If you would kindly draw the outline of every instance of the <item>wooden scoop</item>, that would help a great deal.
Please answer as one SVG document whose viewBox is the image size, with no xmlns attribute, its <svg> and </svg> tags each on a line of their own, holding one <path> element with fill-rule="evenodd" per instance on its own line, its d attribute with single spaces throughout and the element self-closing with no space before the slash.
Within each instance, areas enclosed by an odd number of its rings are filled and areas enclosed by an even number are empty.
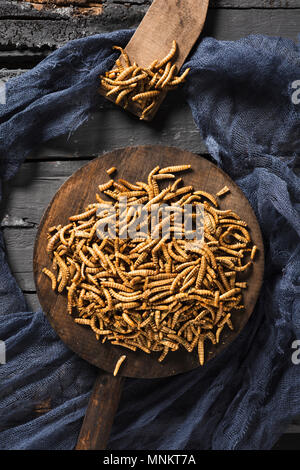
<svg viewBox="0 0 300 470">
<path fill-rule="evenodd" d="M 220 169 L 205 159 L 189 152 L 170 147 L 152 146 L 144 146 L 117 150 L 95 159 L 74 173 L 61 187 L 46 210 L 39 227 L 34 248 L 34 275 L 40 303 L 51 324 L 63 342 L 83 359 L 101 369 L 90 400 L 76 449 L 105 449 L 121 393 L 123 377 L 150 378 L 168 377 L 191 370 L 199 366 L 197 352 L 189 353 L 182 348 L 168 354 L 164 362 L 157 362 L 159 353 L 148 355 L 141 351 L 134 352 L 121 347 L 97 341 L 92 330 L 76 323 L 67 312 L 66 294 L 59 295 L 50 288 L 49 281 L 42 272 L 43 267 L 51 268 L 51 261 L 46 252 L 48 227 L 55 225 L 67 224 L 69 216 L 79 213 L 89 204 L 95 200 L 95 194 L 98 190 L 98 185 L 108 181 L 107 169 L 114 165 L 118 170 L 117 177 L 133 181 L 146 181 L 147 175 L 156 165 L 165 166 L 184 164 L 192 164 L 192 171 L 182 174 L 185 185 L 193 185 L 195 189 L 204 190 L 214 194 L 226 185 L 230 190 L 229 194 L 219 200 L 221 209 L 231 209 L 238 213 L 248 224 L 253 242 L 258 248 L 258 253 L 254 264 L 247 277 L 249 287 L 244 293 L 245 310 L 233 316 L 234 331 L 227 329 L 222 334 L 220 343 L 214 346 L 207 341 L 205 352 L 206 360 L 210 360 L 218 354 L 234 340 L 246 324 L 254 308 L 262 282 L 264 266 L 264 251 L 262 238 L 259 226 L 251 206 L 238 186 Z M 127 357 L 117 377 L 113 377 L 112 373 L 119 357 L 124 353 Z"/>
<path fill-rule="evenodd" d="M 155 59 L 161 60 L 167 55 L 171 47 L 173 39 L 177 42 L 177 51 L 175 63 L 179 71 L 199 36 L 203 28 L 206 18 L 209 0 L 154 0 L 151 6 L 125 49 L 132 63 L 136 62 L 139 67 L 148 67 Z M 153 118 L 159 107 L 166 95 L 164 91 L 159 98 L 157 104 L 145 119 L 149 121 Z M 140 117 L 142 113 L 140 108 L 133 103 L 130 103 L 127 109 L 136 115 Z M 100 88 L 100 93 L 106 97 L 107 90 Z M 114 98 L 110 96 L 106 98 L 114 102 Z"/>
</svg>

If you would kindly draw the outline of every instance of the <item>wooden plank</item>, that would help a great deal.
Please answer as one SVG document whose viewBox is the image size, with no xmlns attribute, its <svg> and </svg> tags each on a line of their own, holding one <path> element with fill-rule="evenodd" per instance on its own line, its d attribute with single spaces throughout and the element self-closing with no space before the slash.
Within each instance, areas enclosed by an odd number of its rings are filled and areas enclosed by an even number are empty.
<svg viewBox="0 0 300 470">
<path fill-rule="evenodd" d="M 0 18 L 11 16 L 21 16 L 24 18 L 52 18 L 57 17 L 66 18 L 80 14 L 85 15 L 89 12 L 88 7 L 92 10 L 89 11 L 93 13 L 92 7 L 99 4 L 103 6 L 102 12 L 116 5 L 126 5 L 127 10 L 131 10 L 135 14 L 137 18 L 141 18 L 152 3 L 152 0 L 95 0 L 93 3 L 88 0 L 82 1 L 76 5 L 76 0 L 72 2 L 65 0 L 64 4 L 59 5 L 51 6 L 47 0 L 28 0 L 24 1 L 8 0 L 0 0 Z M 290 9 L 299 7 L 299 0 L 210 0 L 210 8 L 237 8 L 244 9 L 251 8 L 274 9 L 283 8 Z M 118 14 L 116 8 L 114 13 Z M 73 3 L 68 7 L 68 3 Z"/>
<path fill-rule="evenodd" d="M 150 144 L 178 146 L 196 153 L 207 153 L 206 147 L 195 124 L 189 107 L 184 98 L 183 91 L 179 89 L 169 94 L 159 110 L 154 121 L 150 123 L 144 123 L 101 97 L 101 109 L 91 115 L 88 121 L 72 134 L 68 140 L 64 136 L 54 139 L 45 145 L 38 151 L 29 155 L 30 159 L 45 159 L 61 157 L 68 158 L 80 158 L 88 156 L 95 156 L 120 147 Z"/>
<path fill-rule="evenodd" d="M 48 55 L 52 52 L 49 48 L 40 50 L 33 50 L 27 48 L 23 49 L 5 50 L 0 50 L 0 65 L 1 69 L 5 69 L 13 71 L 17 69 L 18 70 L 23 70 L 25 71 L 35 66 L 40 62 Z M 1 25 L 1 19 L 0 22 Z"/>
<path fill-rule="evenodd" d="M 23 230 L 17 229 L 4 229 L 3 233 L 6 246 L 8 261 L 13 274 L 22 290 L 30 292 L 35 292 L 35 285 L 33 279 L 32 265 L 33 249 L 33 245 L 36 233 L 36 229 Z"/>
<path fill-rule="evenodd" d="M 5 68 L 1 68 L 0 71 L 0 79 L 6 81 L 21 74 L 25 72 L 27 70 L 22 69 L 18 69 L 10 70 Z"/>
<path fill-rule="evenodd" d="M 11 48 L 32 47 L 58 47 L 70 40 L 120 28 L 137 26 L 141 18 L 131 14 L 125 6 L 117 4 L 111 6 L 112 10 L 118 10 L 104 13 L 100 15 L 91 17 L 74 17 L 66 21 L 62 19 L 51 19 L 29 21 L 25 19 L 11 18 L 0 20 L 0 49 L 7 49 L 8 43 Z M 298 36 L 300 19 L 300 9 L 253 9 L 209 9 L 203 35 L 225 40 L 234 40 L 247 35 L 256 33 L 290 38 L 296 41 Z"/>
<path fill-rule="evenodd" d="M 39 163 L 25 163 L 20 170 L 18 174 L 5 188 L 3 200 L 4 211 L 1 226 L 5 229 L 16 229 L 17 233 L 19 228 L 26 228 L 25 232 L 27 235 L 30 230 L 36 228 L 47 205 L 55 193 L 67 178 L 77 170 L 87 163 L 87 161 L 77 160 L 72 161 L 62 161 Z M 31 235 L 28 241 L 33 240 Z"/>
<path fill-rule="evenodd" d="M 220 9 L 218 10 L 210 10 L 207 16 L 207 20 L 204 27 L 203 36 L 210 36 L 220 40 L 236 40 L 251 34 L 261 34 L 269 36 L 280 36 L 292 39 L 297 42 L 299 33 L 300 15 L 300 9 L 292 10 L 261 10 L 257 9 L 243 10 L 232 10 Z"/>
<path fill-rule="evenodd" d="M 28 310 L 29 311 L 35 312 L 42 308 L 41 307 L 37 296 L 36 293 L 26 292 L 24 292 L 25 299 L 27 304 Z"/>
</svg>

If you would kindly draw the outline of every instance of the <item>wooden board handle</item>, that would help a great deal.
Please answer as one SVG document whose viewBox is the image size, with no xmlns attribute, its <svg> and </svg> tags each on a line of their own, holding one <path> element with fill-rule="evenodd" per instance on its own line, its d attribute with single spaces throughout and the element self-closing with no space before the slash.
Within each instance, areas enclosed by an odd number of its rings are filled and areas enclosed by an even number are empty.
<svg viewBox="0 0 300 470">
<path fill-rule="evenodd" d="M 78 440 L 76 447 L 76 450 L 105 450 L 110 434 L 115 414 L 117 410 L 119 402 L 124 379 L 120 376 L 115 377 L 111 374 L 107 373 L 101 371 L 98 376 L 94 385 Z"/>
<path fill-rule="evenodd" d="M 125 48 L 132 62 L 136 62 L 140 66 L 147 67 L 156 59 L 160 60 L 168 54 L 173 40 L 177 40 L 178 51 L 176 61 L 179 70 L 180 69 L 202 31 L 206 18 L 209 4 L 209 0 L 154 0 L 133 36 Z"/>
</svg>

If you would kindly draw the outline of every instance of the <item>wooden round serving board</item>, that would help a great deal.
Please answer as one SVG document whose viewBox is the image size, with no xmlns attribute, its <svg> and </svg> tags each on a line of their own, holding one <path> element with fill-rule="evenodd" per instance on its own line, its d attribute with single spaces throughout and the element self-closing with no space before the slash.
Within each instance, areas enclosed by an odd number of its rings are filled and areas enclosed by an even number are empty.
<svg viewBox="0 0 300 470">
<path fill-rule="evenodd" d="M 182 348 L 175 352 L 169 353 L 163 364 L 157 361 L 158 353 L 148 355 L 141 351 L 134 352 L 121 347 L 97 341 L 91 329 L 75 323 L 72 317 L 68 315 L 66 307 L 67 303 L 65 294 L 58 294 L 52 291 L 49 280 L 41 271 L 43 267 L 51 268 L 51 261 L 46 252 L 48 227 L 55 225 L 67 225 L 69 216 L 82 212 L 87 205 L 95 201 L 98 185 L 108 181 L 107 169 L 114 165 L 118 170 L 117 177 L 124 178 L 132 182 L 139 181 L 146 181 L 149 171 L 157 165 L 166 166 L 184 164 L 192 164 L 192 170 L 181 174 L 186 185 L 193 185 L 196 190 L 203 190 L 215 194 L 227 184 L 231 192 L 220 199 L 220 209 L 234 209 L 248 224 L 253 242 L 259 249 L 253 267 L 247 274 L 248 289 L 244 293 L 245 311 L 236 312 L 233 316 L 234 331 L 227 329 L 221 335 L 220 343 L 215 346 L 206 341 L 206 360 L 213 358 L 235 339 L 247 322 L 255 306 L 263 279 L 264 263 L 264 252 L 261 232 L 253 210 L 239 187 L 220 169 L 205 159 L 189 152 L 170 147 L 154 146 L 143 146 L 120 149 L 106 154 L 92 161 L 73 174 L 61 187 L 49 205 L 41 221 L 36 239 L 34 251 L 34 273 L 38 296 L 42 307 L 52 326 L 65 344 L 76 353 L 90 363 L 108 372 L 112 372 L 120 355 L 126 354 L 127 358 L 120 371 L 120 375 L 128 377 L 150 378 L 167 377 L 191 370 L 199 366 L 197 352 L 188 353 Z"/>
</svg>

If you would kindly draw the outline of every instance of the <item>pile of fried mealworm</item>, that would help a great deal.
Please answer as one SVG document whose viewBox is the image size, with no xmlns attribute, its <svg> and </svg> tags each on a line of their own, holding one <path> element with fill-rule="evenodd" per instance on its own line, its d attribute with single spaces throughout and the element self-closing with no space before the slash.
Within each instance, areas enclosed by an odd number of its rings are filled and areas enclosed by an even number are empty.
<svg viewBox="0 0 300 470">
<path fill-rule="evenodd" d="M 120 46 L 114 46 L 115 49 L 120 51 L 122 60 L 117 59 L 115 67 L 111 70 L 106 72 L 105 76 L 100 76 L 101 82 L 101 87 L 106 90 L 106 96 L 116 96 L 115 103 L 127 108 L 130 103 L 135 103 L 141 110 L 140 120 L 146 119 L 156 106 L 160 97 L 163 92 L 175 89 L 180 84 L 184 81 L 190 69 L 186 69 L 181 76 L 177 76 L 177 68 L 174 62 L 177 50 L 177 44 L 174 39 L 170 53 L 160 61 L 156 60 L 146 68 L 140 67 L 135 63 L 132 64 L 128 55 Z"/>
<path fill-rule="evenodd" d="M 244 308 L 242 290 L 247 288 L 247 283 L 239 281 L 238 276 L 252 265 L 257 248 L 252 242 L 247 225 L 233 210 L 219 210 L 217 199 L 212 194 L 183 185 L 183 179 L 175 177 L 178 171 L 190 170 L 190 164 L 164 168 L 156 167 L 149 173 L 147 182 L 130 182 L 112 177 L 108 182 L 100 185 L 99 190 L 107 197 L 96 194 L 96 202 L 88 205 L 83 213 L 71 216 L 67 225 L 50 227 L 47 251 L 52 260 L 52 271 L 47 268 L 42 269 L 52 282 L 52 289 L 62 293 L 67 293 L 68 313 L 75 316 L 76 323 L 89 326 L 94 332 L 97 339 L 135 351 L 139 349 L 146 353 L 159 352 L 158 360 L 163 361 L 169 351 L 175 351 L 182 347 L 191 352 L 197 349 L 200 365 L 204 365 L 204 342 L 208 340 L 214 344 L 220 342 L 220 334 L 225 327 L 233 329 L 232 317 Z M 134 205 L 139 204 L 149 211 L 155 204 L 166 204 L 174 209 L 170 218 L 175 223 L 168 236 L 159 236 L 165 223 L 163 218 L 151 234 L 146 229 L 144 237 L 137 238 L 126 238 L 117 224 L 115 236 L 107 236 L 97 229 L 111 219 L 110 206 L 118 215 L 123 197 L 127 197 L 126 228 L 132 226 L 139 217 Z M 178 226 L 174 214 L 183 212 L 188 204 L 194 207 L 200 204 L 204 211 L 204 241 L 197 244 L 175 237 Z M 116 167 L 107 170 L 108 175 L 115 173 Z M 159 188 L 161 181 L 168 185 L 164 189 Z M 218 193 L 226 193 L 230 190 L 226 187 Z"/>
</svg>

